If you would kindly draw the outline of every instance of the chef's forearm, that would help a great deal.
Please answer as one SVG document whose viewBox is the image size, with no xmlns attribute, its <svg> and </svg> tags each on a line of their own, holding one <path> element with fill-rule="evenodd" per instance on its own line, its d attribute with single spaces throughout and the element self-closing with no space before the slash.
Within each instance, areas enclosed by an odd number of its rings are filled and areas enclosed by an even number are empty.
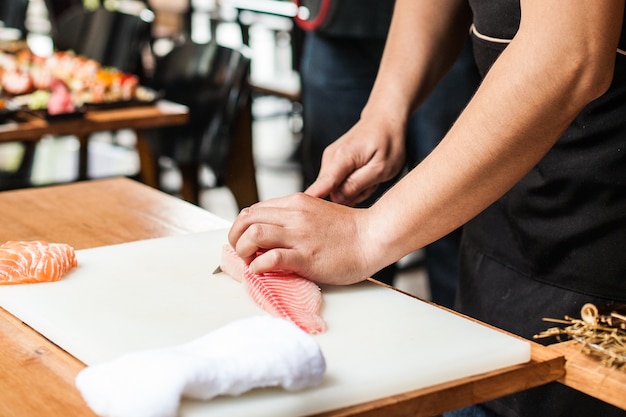
<svg viewBox="0 0 626 417">
<path fill-rule="evenodd" d="M 430 156 L 376 203 L 371 210 L 371 232 L 386 240 L 382 243 L 387 250 L 383 265 L 433 241 L 465 223 L 510 189 L 544 156 L 583 107 L 607 90 L 611 80 L 624 3 L 620 0 L 607 5 L 593 2 L 589 4 L 569 3 L 565 8 L 561 2 L 538 2 L 522 3 L 522 24 L 518 34 L 491 69 L 475 96 L 452 129 Z M 544 16 L 551 16 L 549 23 L 544 22 Z"/>
<path fill-rule="evenodd" d="M 377 78 L 368 102 L 362 114 L 362 118 L 379 117 L 391 118 L 406 122 L 415 109 L 428 95 L 437 83 L 454 63 L 467 39 L 472 14 L 464 0 L 443 0 L 434 2 L 430 0 L 397 0 L 391 26 Z"/>
</svg>

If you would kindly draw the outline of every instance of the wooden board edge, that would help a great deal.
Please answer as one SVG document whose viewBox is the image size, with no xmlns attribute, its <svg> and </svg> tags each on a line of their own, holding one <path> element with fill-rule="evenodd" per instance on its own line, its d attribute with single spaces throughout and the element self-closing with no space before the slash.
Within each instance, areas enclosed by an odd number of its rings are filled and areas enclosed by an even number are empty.
<svg viewBox="0 0 626 417">
<path fill-rule="evenodd" d="M 16 349 L 34 356 L 41 365 L 59 377 L 73 386 L 75 375 L 86 366 L 86 365 L 52 342 L 28 325 L 0 306 L 0 336 L 3 338 L 9 338 Z M 32 361 L 34 359 L 30 358 L 26 360 Z"/>
<path fill-rule="evenodd" d="M 444 412 L 498 398 L 507 395 L 559 380 L 565 373 L 565 356 L 531 341 L 531 360 L 526 363 L 505 368 L 397 395 L 315 415 L 310 417 L 347 417 L 351 416 L 368 417 L 399 417 L 409 415 L 415 417 L 426 417 L 438 415 Z"/>
<path fill-rule="evenodd" d="M 1 397 L 3 415 L 37 415 L 44 409 L 49 416 L 80 417 L 95 416 L 86 404 L 75 386 L 75 378 L 77 373 L 86 366 L 4 309 L 0 308 L 0 341 L 3 353 L 0 362 L 0 369 L 3 375 L 0 385 L 3 393 Z M 27 392 L 28 401 L 16 397 L 12 390 L 19 392 Z"/>
<path fill-rule="evenodd" d="M 547 348 L 559 354 L 564 355 L 566 360 L 565 369 L 565 375 L 558 381 L 567 386 L 587 394 L 622 409 L 626 410 L 626 372 L 621 371 L 604 366 L 600 361 L 582 351 L 582 345 L 572 340 L 547 346 Z"/>
</svg>

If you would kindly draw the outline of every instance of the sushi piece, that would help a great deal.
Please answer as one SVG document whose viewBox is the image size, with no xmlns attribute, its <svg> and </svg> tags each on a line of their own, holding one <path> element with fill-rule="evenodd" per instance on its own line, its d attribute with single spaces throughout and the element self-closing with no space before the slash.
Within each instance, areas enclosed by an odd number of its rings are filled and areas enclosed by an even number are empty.
<svg viewBox="0 0 626 417">
<path fill-rule="evenodd" d="M 3 73 L 1 81 L 2 86 L 5 91 L 10 94 L 15 95 L 25 94 L 32 91 L 33 85 L 31 75 L 27 72 L 16 69 L 15 70 L 5 71 Z"/>
<path fill-rule="evenodd" d="M 62 81 L 57 79 L 52 82 L 51 89 L 51 93 L 47 105 L 48 114 L 55 115 L 74 112 L 76 108 L 71 96 L 70 91 L 66 84 Z"/>
<path fill-rule="evenodd" d="M 58 281 L 73 268 L 77 266 L 77 260 L 74 249 L 69 245 L 62 243 L 50 243 L 43 241 L 8 241 L 0 246 L 0 285 L 47 282 Z"/>
<path fill-rule="evenodd" d="M 311 334 L 321 333 L 326 330 L 326 324 L 320 314 L 322 302 L 321 290 L 314 282 L 288 271 L 276 271 L 260 274 L 251 273 L 245 262 L 241 259 L 230 245 L 225 245 L 223 249 L 220 267 L 222 271 L 243 284 L 250 297 L 263 309 L 273 315 L 290 320 L 303 330 Z"/>
</svg>

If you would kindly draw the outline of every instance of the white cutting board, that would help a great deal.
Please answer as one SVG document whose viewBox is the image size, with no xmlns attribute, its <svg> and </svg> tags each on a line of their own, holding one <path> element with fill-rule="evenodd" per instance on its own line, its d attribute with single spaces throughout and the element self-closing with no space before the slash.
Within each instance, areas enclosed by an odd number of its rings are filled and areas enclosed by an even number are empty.
<svg viewBox="0 0 626 417">
<path fill-rule="evenodd" d="M 221 247 L 226 241 L 227 229 L 155 239 L 77 251 L 79 266 L 58 283 L 0 286 L 0 305 L 58 345 L 88 365 L 109 360 L 127 352 L 185 343 L 236 319 L 265 313 L 250 300 L 239 283 L 224 274 L 211 275 L 219 261 Z M 350 287 L 323 287 L 323 315 L 329 327 L 325 333 L 315 336 L 327 360 L 327 373 L 320 387 L 297 393 L 289 393 L 279 389 L 255 390 L 236 398 L 222 397 L 207 402 L 183 401 L 182 416 L 221 416 L 292 417 L 318 413 L 530 361 L 530 343 L 506 335 L 390 289 L 368 282 Z"/>
</svg>

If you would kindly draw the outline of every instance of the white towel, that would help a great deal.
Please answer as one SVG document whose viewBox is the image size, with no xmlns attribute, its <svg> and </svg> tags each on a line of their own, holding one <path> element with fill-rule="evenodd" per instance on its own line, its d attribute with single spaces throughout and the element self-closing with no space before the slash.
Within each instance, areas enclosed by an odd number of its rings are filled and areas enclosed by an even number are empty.
<svg viewBox="0 0 626 417">
<path fill-rule="evenodd" d="M 95 413 L 104 417 L 174 417 L 178 415 L 181 397 L 207 400 L 219 395 L 238 395 L 257 387 L 281 386 L 287 390 L 294 391 L 321 384 L 326 367 L 325 360 L 315 339 L 287 320 L 269 316 L 257 316 L 233 322 L 211 332 L 203 337 L 179 346 L 130 353 L 111 361 L 87 367 L 79 373 L 76 379 L 76 385 L 85 400 Z"/>
</svg>

